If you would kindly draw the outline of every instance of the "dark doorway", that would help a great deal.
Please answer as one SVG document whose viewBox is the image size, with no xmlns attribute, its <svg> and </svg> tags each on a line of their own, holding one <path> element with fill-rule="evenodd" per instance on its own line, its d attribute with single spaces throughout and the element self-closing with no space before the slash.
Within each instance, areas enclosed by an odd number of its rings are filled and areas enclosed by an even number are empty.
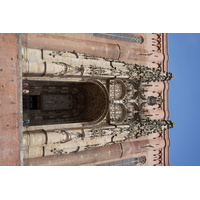
<svg viewBox="0 0 200 200">
<path fill-rule="evenodd" d="M 95 81 L 81 82 L 68 82 L 38 81 L 29 81 L 29 95 L 25 94 L 23 97 L 23 108 L 25 113 L 30 121 L 29 125 L 41 125 L 56 124 L 67 123 L 94 122 L 104 118 L 108 110 L 108 94 L 106 88 L 100 83 Z"/>
<path fill-rule="evenodd" d="M 41 103 L 40 97 L 39 95 L 23 95 L 23 109 L 26 110 L 36 110 L 40 109 L 40 104 L 41 106 L 40 101 Z"/>
</svg>

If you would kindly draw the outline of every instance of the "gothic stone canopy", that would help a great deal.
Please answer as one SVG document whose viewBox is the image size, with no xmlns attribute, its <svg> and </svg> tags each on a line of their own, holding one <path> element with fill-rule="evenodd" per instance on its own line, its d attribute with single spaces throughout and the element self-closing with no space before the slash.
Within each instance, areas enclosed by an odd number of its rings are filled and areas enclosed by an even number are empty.
<svg viewBox="0 0 200 200">
<path fill-rule="evenodd" d="M 24 126 L 23 141 L 24 163 L 28 165 L 142 165 L 168 165 L 168 150 L 169 144 L 168 131 L 174 124 L 168 120 L 169 113 L 167 103 L 168 82 L 173 76 L 167 69 L 167 39 L 166 34 L 27 34 L 22 34 L 23 42 L 21 63 L 23 71 L 23 100 Z"/>
</svg>

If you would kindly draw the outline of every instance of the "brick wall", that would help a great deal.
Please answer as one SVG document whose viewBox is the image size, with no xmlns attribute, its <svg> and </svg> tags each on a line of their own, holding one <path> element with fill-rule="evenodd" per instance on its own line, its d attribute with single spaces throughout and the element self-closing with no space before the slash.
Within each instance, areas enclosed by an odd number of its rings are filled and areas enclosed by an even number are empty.
<svg viewBox="0 0 200 200">
<path fill-rule="evenodd" d="M 0 34 L 0 166 L 20 165 L 20 98 L 19 94 L 20 88 L 19 82 L 20 78 L 19 71 L 18 46 L 18 34 L 9 34 L 3 33 L 5 34 Z"/>
</svg>

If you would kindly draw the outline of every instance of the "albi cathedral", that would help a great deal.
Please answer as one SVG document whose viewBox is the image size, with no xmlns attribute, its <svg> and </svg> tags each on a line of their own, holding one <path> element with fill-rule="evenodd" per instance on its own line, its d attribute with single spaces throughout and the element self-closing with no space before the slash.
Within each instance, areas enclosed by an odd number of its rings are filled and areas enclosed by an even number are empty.
<svg viewBox="0 0 200 200">
<path fill-rule="evenodd" d="M 56 34 L 50 33 L 48 34 L 21 34 L 22 39 L 21 54 L 23 106 L 23 142 L 22 146 L 24 165 L 31 165 L 70 166 L 81 165 L 110 166 L 149 166 L 169 165 L 169 129 L 175 125 L 169 120 L 168 99 L 169 80 L 173 78 L 172 73 L 168 72 L 168 53 L 167 34 L 155 33 L 138 34 L 126 33 L 118 33 Z"/>
</svg>

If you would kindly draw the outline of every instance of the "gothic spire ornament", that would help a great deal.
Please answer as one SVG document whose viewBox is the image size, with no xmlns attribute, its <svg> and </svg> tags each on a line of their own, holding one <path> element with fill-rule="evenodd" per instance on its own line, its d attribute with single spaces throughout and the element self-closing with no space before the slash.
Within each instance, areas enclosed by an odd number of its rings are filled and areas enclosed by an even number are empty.
<svg viewBox="0 0 200 200">
<path fill-rule="evenodd" d="M 132 66 L 130 64 L 128 67 L 129 71 L 129 75 L 131 79 L 132 78 L 136 80 L 149 83 L 149 82 L 162 81 L 168 81 L 172 79 L 174 77 L 172 73 L 168 72 L 164 72 L 157 70 L 149 68 L 150 67 L 141 66 L 137 64 L 136 64 Z"/>
<path fill-rule="evenodd" d="M 143 120 L 137 121 L 130 125 L 130 130 L 131 128 L 130 135 L 132 137 L 138 138 L 140 137 L 149 135 L 153 133 L 160 132 L 167 129 L 173 128 L 174 124 L 172 121 L 168 120 L 155 120 L 145 119 Z"/>
</svg>

